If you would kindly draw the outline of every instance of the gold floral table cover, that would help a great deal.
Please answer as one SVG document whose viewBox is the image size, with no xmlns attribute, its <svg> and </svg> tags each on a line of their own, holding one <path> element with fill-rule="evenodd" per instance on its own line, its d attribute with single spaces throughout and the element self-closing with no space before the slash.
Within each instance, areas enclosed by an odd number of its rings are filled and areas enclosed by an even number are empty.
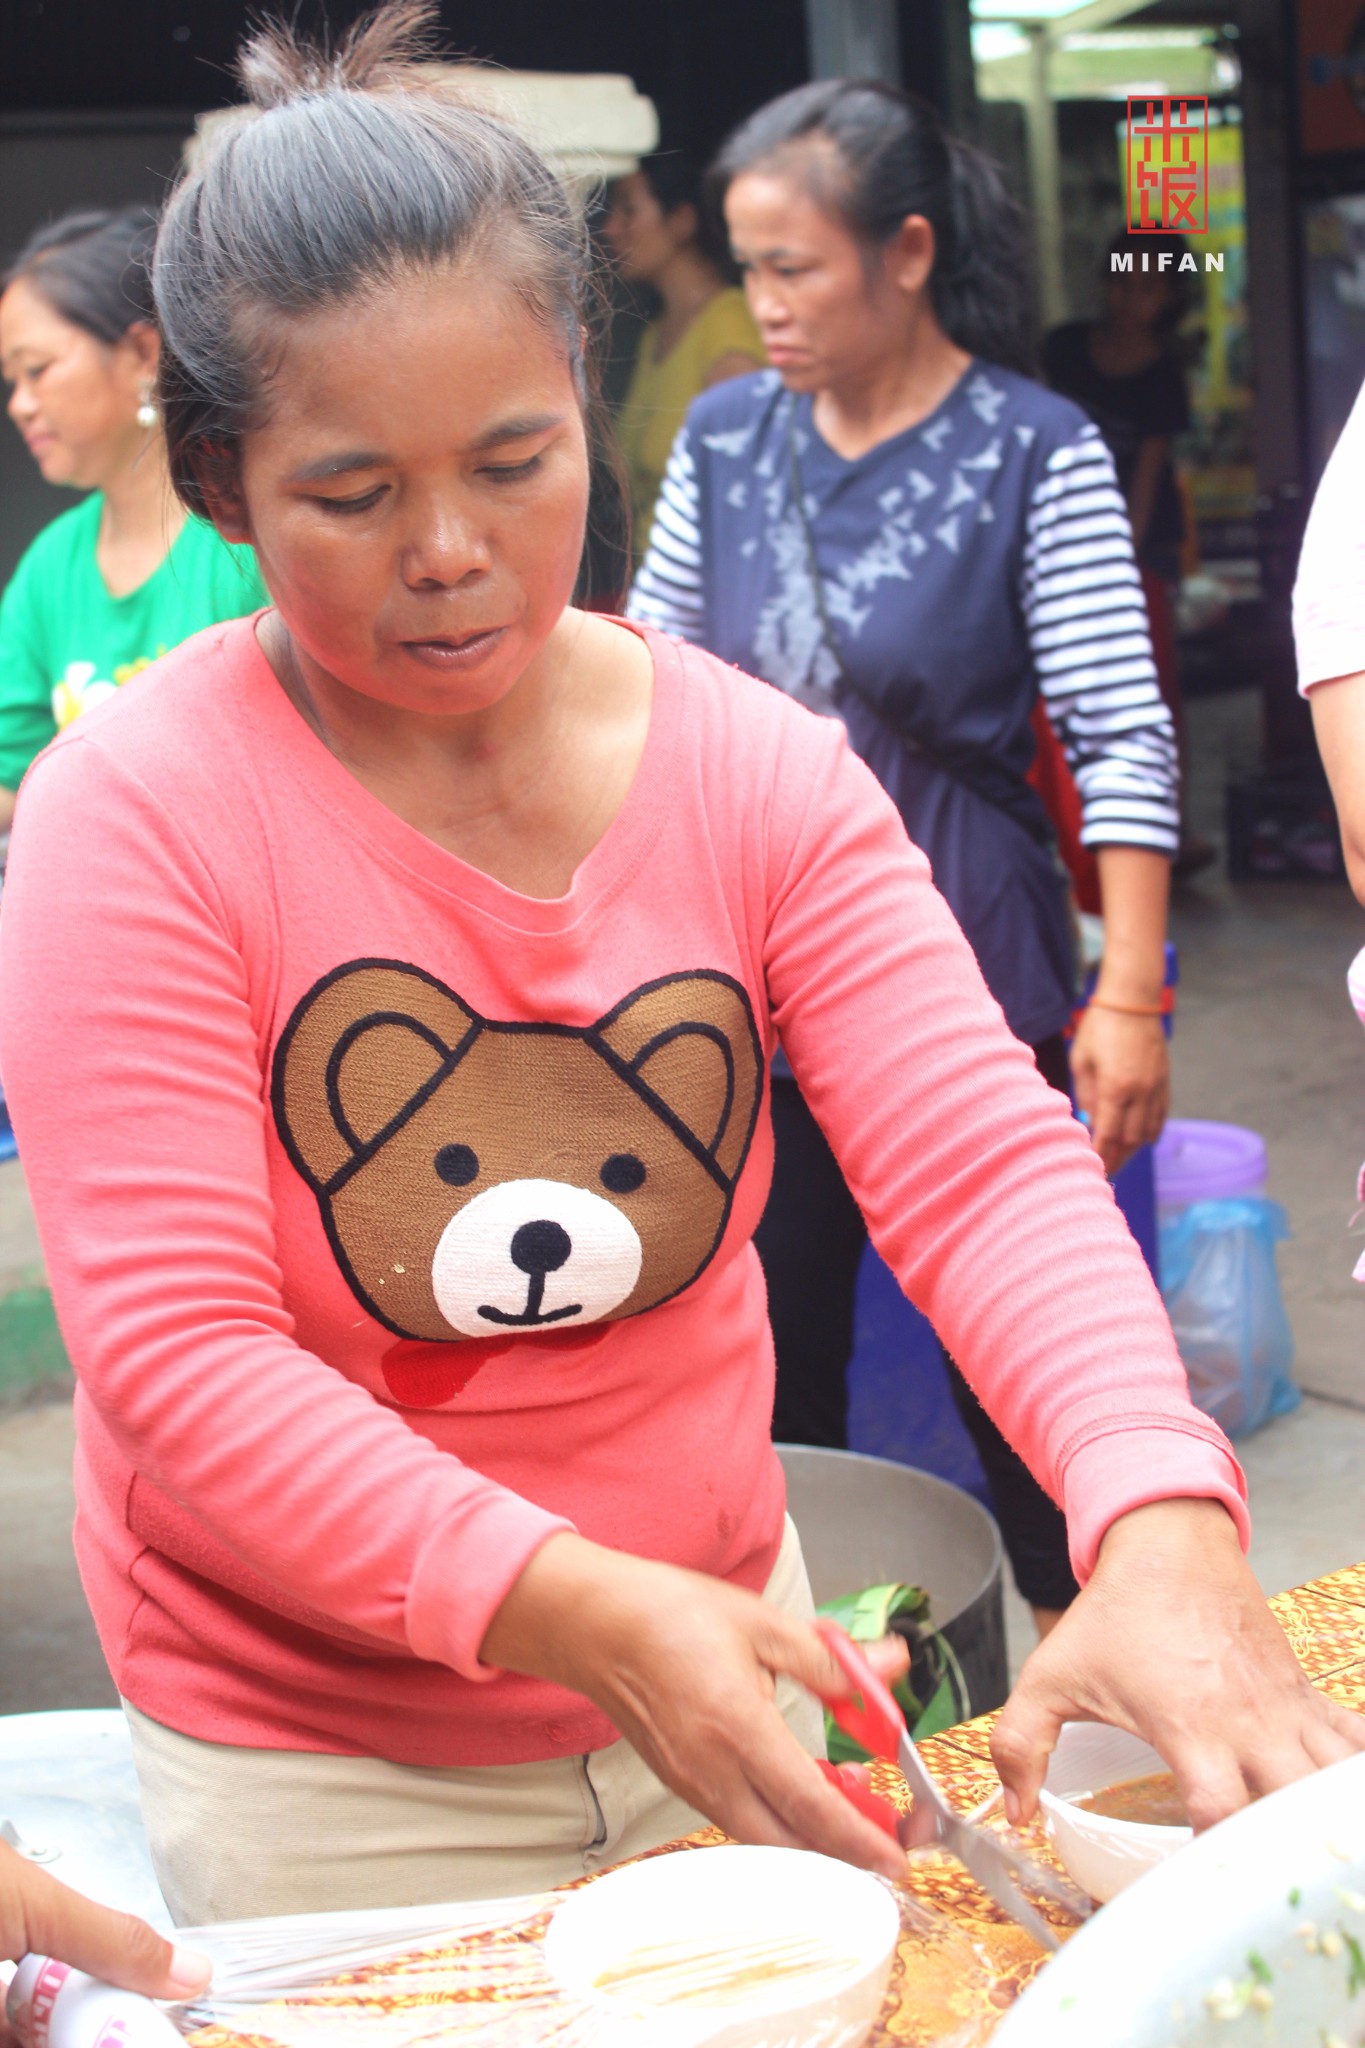
<svg viewBox="0 0 1365 2048">
<path fill-rule="evenodd" d="M 871 2041 L 878 2048 L 976 2048 L 988 2041 L 1003 2013 L 1046 1963 L 1046 1956 L 991 1901 L 956 1862 L 935 1853 L 914 1857 L 903 1890 L 906 1925 L 885 2007 Z M 1332 1574 L 1272 1600 L 1271 1606 L 1311 1681 L 1339 1703 L 1365 1713 L 1365 1563 Z M 957 1808 L 965 1813 L 984 1803 L 998 1788 L 989 1753 L 990 1716 L 960 1726 L 922 1744 L 924 1759 Z M 908 1790 L 893 1765 L 873 1765 L 874 1784 L 904 1808 L 909 1806 Z M 192 2037 L 196 2048 L 249 2048 L 243 2038 L 216 2027 Z M 725 1840 L 719 1830 L 707 1830 L 656 1854 L 706 1848 Z M 522 1944 L 535 1948 L 542 1923 L 508 1932 L 500 1951 Z M 1024 1832 L 1036 1854 L 1051 1860 L 1045 1837 L 1037 1824 Z M 461 2020 L 449 2032 L 465 2039 L 475 2014 L 463 1999 Z M 543 2017 L 524 2038 L 547 2039 Z M 432 2014 L 431 2041 L 439 2041 L 444 2030 Z"/>
</svg>

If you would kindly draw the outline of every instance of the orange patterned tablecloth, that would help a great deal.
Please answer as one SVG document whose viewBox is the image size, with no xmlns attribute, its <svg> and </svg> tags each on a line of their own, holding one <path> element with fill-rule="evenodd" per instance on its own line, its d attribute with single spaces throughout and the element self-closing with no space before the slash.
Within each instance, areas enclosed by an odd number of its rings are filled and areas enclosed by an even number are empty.
<svg viewBox="0 0 1365 2048">
<path fill-rule="evenodd" d="M 924 1856 L 914 1860 L 906 1885 L 909 1920 L 885 2008 L 872 2041 L 884 2048 L 976 2048 L 988 2040 L 1004 2011 L 1046 1963 L 1045 1954 L 1005 1917 L 959 1865 L 944 1856 Z M 1272 1599 L 1271 1606 L 1311 1680 L 1339 1703 L 1365 1712 L 1365 1567 L 1362 1563 Z M 989 1717 L 959 1726 L 923 1744 L 924 1759 L 955 1804 L 965 1813 L 988 1798 L 997 1783 L 988 1753 Z M 876 1785 L 906 1808 L 910 1799 L 903 1780 L 891 1765 L 873 1766 Z M 240 2037 L 209 2028 L 191 2039 L 197 2048 L 245 2048 Z M 702 1850 L 725 1839 L 712 1829 L 673 1847 Z M 1046 1839 L 1038 1827 L 1030 1831 L 1031 1845 L 1047 1857 Z M 534 1928 L 509 1938 L 514 1941 L 534 1940 Z M 430 2038 L 438 2040 L 441 2029 L 433 2025 Z"/>
</svg>

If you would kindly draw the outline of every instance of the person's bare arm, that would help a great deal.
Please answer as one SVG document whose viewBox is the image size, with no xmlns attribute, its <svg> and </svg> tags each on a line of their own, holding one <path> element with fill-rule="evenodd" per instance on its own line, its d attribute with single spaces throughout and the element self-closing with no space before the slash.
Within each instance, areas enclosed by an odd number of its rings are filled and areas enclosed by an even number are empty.
<svg viewBox="0 0 1365 2048">
<path fill-rule="evenodd" d="M 1135 552 L 1140 553 L 1150 524 L 1161 474 L 1169 456 L 1171 443 L 1169 437 L 1145 437 L 1141 443 L 1128 494 L 1128 508 Z"/>
<path fill-rule="evenodd" d="M 8 833 L 13 821 L 18 792 L 0 786 L 0 834 Z"/>
<path fill-rule="evenodd" d="M 1096 849 L 1104 908 L 1104 956 L 1095 993 L 1079 1024 L 1072 1047 L 1072 1070 L 1077 1103 L 1088 1119 L 1092 1142 L 1109 1174 L 1116 1172 L 1139 1147 L 1159 1137 L 1169 1106 L 1169 1052 L 1159 1012 L 1162 1001 L 1170 862 L 1164 855 L 1131 845 L 1108 845 Z"/>
<path fill-rule="evenodd" d="M 1316 739 L 1335 802 L 1348 875 L 1356 897 L 1365 904 L 1365 672 L 1315 684 L 1309 694 Z"/>
<path fill-rule="evenodd" d="M 209 1982 L 212 1967 L 207 1957 L 175 1946 L 135 1916 L 94 1903 L 0 1842 L 0 1957 L 17 1960 L 29 1953 L 53 1957 L 106 1982 L 160 2000 L 182 2000 L 201 1992 Z M 0 2043 L 8 2040 L 0 2008 Z"/>
</svg>

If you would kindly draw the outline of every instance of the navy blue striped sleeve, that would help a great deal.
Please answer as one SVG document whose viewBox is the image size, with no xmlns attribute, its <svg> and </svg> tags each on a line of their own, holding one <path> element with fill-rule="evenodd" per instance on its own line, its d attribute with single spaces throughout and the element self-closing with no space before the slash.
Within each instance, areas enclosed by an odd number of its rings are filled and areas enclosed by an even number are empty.
<svg viewBox="0 0 1365 2048">
<path fill-rule="evenodd" d="M 1179 837 L 1178 761 L 1173 721 L 1159 691 L 1148 620 L 1128 516 L 1109 451 L 1096 428 L 1087 424 L 1074 440 L 1054 450 L 1030 502 L 1023 562 L 1021 601 L 1041 695 L 1075 778 L 1083 807 L 1082 839 L 1087 845 L 1128 844 L 1173 854 Z"/>
<path fill-rule="evenodd" d="M 626 614 L 629 619 L 699 644 L 705 624 L 702 577 L 703 545 L 697 477 L 687 428 L 684 424 L 675 439 L 656 504 L 648 544 L 628 598 Z"/>
</svg>

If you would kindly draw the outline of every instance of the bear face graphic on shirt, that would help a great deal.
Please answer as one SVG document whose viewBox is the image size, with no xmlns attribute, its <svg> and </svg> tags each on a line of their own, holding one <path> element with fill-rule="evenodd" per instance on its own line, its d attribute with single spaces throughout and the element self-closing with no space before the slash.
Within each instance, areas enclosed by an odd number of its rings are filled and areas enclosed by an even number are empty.
<svg viewBox="0 0 1365 2048">
<path fill-rule="evenodd" d="M 354 961 L 326 976 L 296 1005 L 275 1052 L 272 1092 L 275 1120 L 290 1158 L 314 1192 L 337 1262 L 356 1297 L 389 1331 L 425 1347 L 560 1331 L 640 1313 L 678 1293 L 698 1277 L 718 1249 L 756 1122 L 763 1077 L 762 1050 L 748 999 L 738 982 L 709 970 L 671 976 L 637 989 L 590 1027 L 500 1022 L 484 1018 L 435 977 L 402 962 Z M 400 1359 L 384 1369 L 391 1391 L 413 1391 Z M 463 1377 L 449 1354 L 434 1377 L 450 1389 Z"/>
</svg>

